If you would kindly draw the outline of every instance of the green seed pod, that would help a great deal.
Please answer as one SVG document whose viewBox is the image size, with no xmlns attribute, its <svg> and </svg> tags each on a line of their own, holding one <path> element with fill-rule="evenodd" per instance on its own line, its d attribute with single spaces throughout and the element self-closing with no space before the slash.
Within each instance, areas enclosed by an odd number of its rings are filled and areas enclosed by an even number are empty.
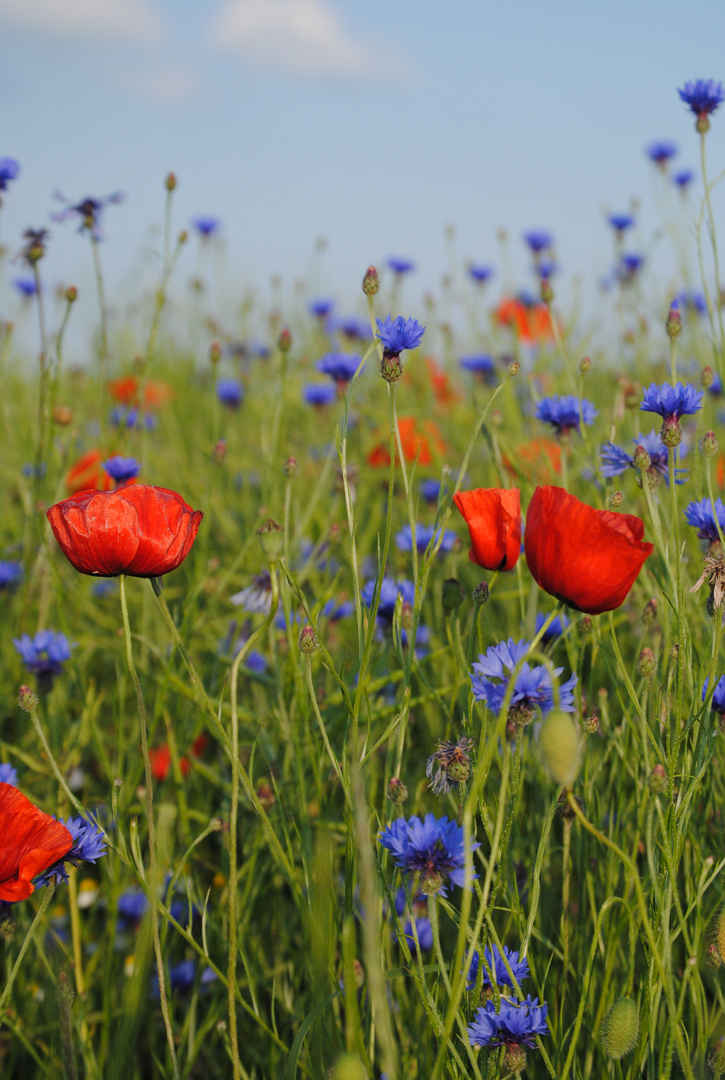
<svg viewBox="0 0 725 1080">
<path fill-rule="evenodd" d="M 714 931 L 714 941 L 721 961 L 725 962 L 723 959 L 725 956 L 725 908 L 718 915 L 715 922 Z"/>
<path fill-rule="evenodd" d="M 544 764 L 554 781 L 567 787 L 571 787 L 579 773 L 582 761 L 582 737 L 577 725 L 566 713 L 554 712 L 544 720 L 539 737 L 539 744 Z"/>
<path fill-rule="evenodd" d="M 359 1058 L 353 1055 L 344 1055 L 337 1060 L 332 1073 L 333 1080 L 368 1080 L 368 1073 Z"/>
<path fill-rule="evenodd" d="M 608 1056 L 613 1059 L 619 1059 L 632 1050 L 636 1044 L 639 1030 L 639 1015 L 636 1003 L 630 997 L 621 997 L 614 1002 L 603 1021 L 600 1031 L 600 1037 L 602 1046 Z"/>
</svg>

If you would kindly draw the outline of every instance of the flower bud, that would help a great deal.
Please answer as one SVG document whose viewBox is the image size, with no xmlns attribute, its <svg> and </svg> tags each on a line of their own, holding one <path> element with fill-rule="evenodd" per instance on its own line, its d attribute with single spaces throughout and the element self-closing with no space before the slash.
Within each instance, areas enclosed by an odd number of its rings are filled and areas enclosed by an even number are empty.
<svg viewBox="0 0 725 1080">
<path fill-rule="evenodd" d="M 682 331 L 682 326 L 681 315 L 676 301 L 674 301 L 670 307 L 666 323 L 666 332 L 671 339 L 674 339 L 680 335 Z"/>
<path fill-rule="evenodd" d="M 287 327 L 284 327 L 281 331 L 278 338 L 278 349 L 284 354 L 288 353 L 291 349 L 292 341 L 291 333 Z"/>
<path fill-rule="evenodd" d="M 679 445 L 682 440 L 682 430 L 679 418 L 675 416 L 669 416 L 664 421 L 660 433 L 660 437 L 665 446 L 671 449 Z"/>
<path fill-rule="evenodd" d="M 609 500 L 609 505 L 611 510 L 615 510 L 622 505 L 624 497 L 622 491 L 615 491 L 611 493 Z"/>
<path fill-rule="evenodd" d="M 270 518 L 258 529 L 256 530 L 263 552 L 270 560 L 275 561 L 282 552 L 284 541 L 284 535 L 282 527 L 275 522 Z"/>
<path fill-rule="evenodd" d="M 178 236 L 178 243 L 182 245 L 186 243 L 188 240 L 189 235 L 188 230 L 183 229 Z"/>
<path fill-rule="evenodd" d="M 396 777 L 392 777 L 389 782 L 388 787 L 387 796 L 394 804 L 399 806 L 403 804 L 408 797 L 408 789 L 400 779 Z"/>
<path fill-rule="evenodd" d="M 540 285 L 540 293 L 542 302 L 548 305 L 552 303 L 554 298 L 554 291 L 548 278 L 542 278 Z"/>
<path fill-rule="evenodd" d="M 301 652 L 306 655 L 311 655 L 318 647 L 319 642 L 314 628 L 308 624 L 303 629 L 300 634 L 298 641 L 298 645 Z"/>
<path fill-rule="evenodd" d="M 719 952 L 715 943 L 710 943 L 707 948 L 705 959 L 709 967 L 716 969 L 723 965 L 720 957 Z"/>
<path fill-rule="evenodd" d="M 489 424 L 494 427 L 501 427 L 503 423 L 503 417 L 501 411 L 498 409 L 493 409 L 489 417 Z"/>
<path fill-rule="evenodd" d="M 586 356 L 581 359 L 579 364 L 579 368 L 581 373 L 583 374 L 589 371 L 591 367 L 591 362 L 590 357 Z"/>
<path fill-rule="evenodd" d="M 276 797 L 272 786 L 266 781 L 262 781 L 256 789 L 256 795 L 260 803 L 265 811 L 269 811 L 274 805 L 276 801 Z"/>
<path fill-rule="evenodd" d="M 391 353 L 389 349 L 385 349 L 381 363 L 381 376 L 390 384 L 395 383 L 401 378 L 403 369 L 399 354 Z"/>
<path fill-rule="evenodd" d="M 719 914 L 715 923 L 715 930 L 714 939 L 721 961 L 725 962 L 723 959 L 725 956 L 725 908 Z"/>
<path fill-rule="evenodd" d="M 60 426 L 67 426 L 72 422 L 73 416 L 73 412 L 71 408 L 67 406 L 57 405 L 53 408 L 52 417 L 54 422 Z"/>
<path fill-rule="evenodd" d="M 601 1042 L 606 1054 L 611 1058 L 616 1060 L 628 1053 L 633 1049 L 637 1041 L 639 1029 L 639 1016 L 636 1003 L 630 997 L 621 997 L 614 1002 L 603 1021 L 600 1031 Z"/>
<path fill-rule="evenodd" d="M 634 467 L 644 472 L 650 468 L 651 464 L 651 458 L 645 447 L 639 443 L 635 448 L 633 456 Z"/>
<path fill-rule="evenodd" d="M 69 286 L 65 292 L 65 298 L 68 303 L 73 303 L 77 299 L 78 291 L 76 286 Z"/>
<path fill-rule="evenodd" d="M 539 746 L 545 766 L 555 782 L 570 788 L 578 776 L 582 762 L 582 741 L 580 732 L 576 724 L 568 714 L 561 712 L 552 712 L 543 722 L 539 736 Z"/>
<path fill-rule="evenodd" d="M 29 686 L 23 685 L 19 689 L 18 701 L 20 708 L 24 711 L 31 713 L 38 708 L 38 698 L 35 692 Z"/>
<path fill-rule="evenodd" d="M 165 186 L 167 191 L 171 192 L 176 188 L 177 184 L 177 180 L 175 175 L 173 172 L 169 172 L 165 179 Z"/>
<path fill-rule="evenodd" d="M 712 368 L 708 365 L 702 369 L 700 380 L 704 389 L 708 389 L 714 384 L 714 373 Z"/>
<path fill-rule="evenodd" d="M 704 134 L 708 132 L 710 128 L 710 123 L 709 116 L 705 112 L 699 114 L 696 121 L 696 131 L 700 134 Z"/>
<path fill-rule="evenodd" d="M 442 591 L 442 603 L 444 614 L 448 618 L 460 605 L 464 598 L 464 590 L 457 578 L 449 578 L 444 580 Z"/>
<path fill-rule="evenodd" d="M 518 360 L 514 360 L 509 364 L 508 371 L 509 375 L 514 376 L 518 375 L 520 371 L 520 363 Z"/>
<path fill-rule="evenodd" d="M 707 457 L 712 457 L 719 451 L 719 443 L 714 431 L 710 430 L 705 433 L 702 442 L 702 452 Z"/>
<path fill-rule="evenodd" d="M 512 1042 L 505 1046 L 504 1061 L 504 1071 L 513 1075 L 519 1077 L 526 1068 L 527 1062 L 526 1052 L 523 1045 L 516 1042 Z"/>
<path fill-rule="evenodd" d="M 600 724 L 599 719 L 596 715 L 592 715 L 583 720 L 583 726 L 584 730 L 587 735 L 593 735 L 598 733 L 600 729 Z"/>
<path fill-rule="evenodd" d="M 650 791 L 654 794 L 663 794 L 667 789 L 667 773 L 665 767 L 662 763 L 658 762 L 653 767 L 648 778 L 648 786 Z"/>
<path fill-rule="evenodd" d="M 407 602 L 403 602 L 401 607 L 400 624 L 402 628 L 408 632 L 412 631 L 413 627 L 413 606 Z"/>
<path fill-rule="evenodd" d="M 297 461 L 294 456 L 290 456 L 286 461 L 283 469 L 285 477 L 292 478 L 297 474 Z"/>
<path fill-rule="evenodd" d="M 221 347 L 218 341 L 214 340 L 211 344 L 209 350 L 209 358 L 212 365 L 216 365 L 221 360 Z"/>
<path fill-rule="evenodd" d="M 582 634 L 587 634 L 591 632 L 592 628 L 592 621 L 591 616 L 585 614 L 580 618 L 579 623 L 579 629 Z"/>
<path fill-rule="evenodd" d="M 473 589 L 473 600 L 476 611 L 488 601 L 489 597 L 489 588 L 486 581 L 482 581 Z"/>
<path fill-rule="evenodd" d="M 366 296 L 374 296 L 379 290 L 379 280 L 377 272 L 374 266 L 370 265 L 366 271 L 362 281 L 362 289 Z"/>
<path fill-rule="evenodd" d="M 657 602 L 656 598 L 651 598 L 643 609 L 641 615 L 641 620 L 644 625 L 648 627 L 655 625 L 657 617 Z"/>
<path fill-rule="evenodd" d="M 226 440 L 222 438 L 217 441 L 212 451 L 212 459 L 218 464 L 222 464 L 226 457 L 227 449 Z"/>
<path fill-rule="evenodd" d="M 654 654 L 651 648 L 647 647 L 642 649 L 637 662 L 637 673 L 644 679 L 650 679 L 655 674 L 656 668 L 656 662 Z"/>
</svg>

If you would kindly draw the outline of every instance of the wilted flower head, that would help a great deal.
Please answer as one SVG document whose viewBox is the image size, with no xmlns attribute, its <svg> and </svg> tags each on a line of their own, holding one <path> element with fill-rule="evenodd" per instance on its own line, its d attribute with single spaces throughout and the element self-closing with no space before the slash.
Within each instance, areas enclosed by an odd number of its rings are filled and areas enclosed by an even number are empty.
<svg viewBox="0 0 725 1080">
<path fill-rule="evenodd" d="M 123 193 L 117 192 L 105 197 L 87 197 L 77 204 L 73 204 L 59 192 L 55 191 L 54 196 L 57 200 L 68 204 L 65 209 L 52 215 L 53 221 L 62 222 L 72 217 L 80 220 L 78 231 L 82 232 L 87 230 L 95 240 L 100 240 L 103 234 L 100 224 L 102 212 L 106 206 L 122 202 L 125 197 Z"/>
<path fill-rule="evenodd" d="M 494 646 L 489 647 L 485 655 L 480 655 L 478 662 L 472 665 L 471 683 L 474 699 L 485 700 L 491 712 L 498 713 L 502 707 L 513 671 L 529 650 L 530 643 L 526 641 L 515 642 L 513 638 Z M 528 662 L 524 662 L 517 673 L 509 704 L 509 720 L 526 724 L 531 721 L 537 706 L 543 713 L 554 707 L 554 688 L 552 680 L 560 675 L 564 668 L 554 668 L 551 674 L 547 667 L 542 666 L 532 667 Z M 558 709 L 571 713 L 575 709 L 573 691 L 578 681 L 575 673 L 558 690 Z"/>
<path fill-rule="evenodd" d="M 384 348 L 385 352 L 397 357 L 403 350 L 416 348 L 420 345 L 426 327 L 420 325 L 415 319 L 398 316 L 395 320 L 389 314 L 384 321 L 376 319 L 378 330 L 377 336 Z"/>
<path fill-rule="evenodd" d="M 581 421 L 588 425 L 592 424 L 598 413 L 592 402 L 586 399 L 579 399 L 574 394 L 568 395 L 553 395 L 540 401 L 536 411 L 536 418 L 552 425 L 558 435 L 565 435 L 574 430 L 579 431 Z"/>
<path fill-rule="evenodd" d="M 468 780 L 471 772 L 471 754 L 474 746 L 473 740 L 467 737 L 463 737 L 456 742 L 444 740 L 439 741 L 436 751 L 428 759 L 426 767 L 426 775 L 431 781 L 429 786 L 435 794 L 447 794 L 454 788 Z"/>
<path fill-rule="evenodd" d="M 445 817 L 438 819 L 430 812 L 422 822 L 415 814 L 408 821 L 400 817 L 380 833 L 379 842 L 392 853 L 397 866 L 406 873 L 419 875 L 419 888 L 424 895 L 445 894 L 445 878 L 449 877 L 454 884 L 463 886 L 465 882 L 465 849 L 463 827 Z M 479 847 L 477 842 L 470 845 L 471 852 Z"/>
</svg>

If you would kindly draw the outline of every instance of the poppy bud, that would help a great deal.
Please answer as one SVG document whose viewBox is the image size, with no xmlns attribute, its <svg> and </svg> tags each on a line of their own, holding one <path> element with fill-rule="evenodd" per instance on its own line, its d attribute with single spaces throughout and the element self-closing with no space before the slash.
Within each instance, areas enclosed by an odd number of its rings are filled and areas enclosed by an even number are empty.
<svg viewBox="0 0 725 1080">
<path fill-rule="evenodd" d="M 454 502 L 468 525 L 471 543 L 470 560 L 489 571 L 509 570 L 514 567 L 519 557 L 521 536 L 520 492 L 518 488 L 508 489 L 479 489 L 455 493 Z"/>
<path fill-rule="evenodd" d="M 543 722 L 539 737 L 539 745 L 546 768 L 555 782 L 570 788 L 578 776 L 582 761 L 582 740 L 578 727 L 568 714 L 554 711 Z"/>
<path fill-rule="evenodd" d="M 620 997 L 611 1007 L 603 1021 L 600 1033 L 603 1048 L 608 1057 L 616 1060 L 628 1053 L 633 1049 L 637 1041 L 639 1029 L 639 1016 L 636 1003 L 630 997 Z"/>
<path fill-rule="evenodd" d="M 138 484 L 130 485 L 111 491 L 84 490 L 53 506 L 46 513 L 54 534 L 63 552 L 76 570 L 82 573 L 108 577 L 123 574 L 141 577 L 158 577 L 177 568 L 188 554 L 194 542 L 203 514 L 190 508 L 178 493 L 164 488 Z"/>
<path fill-rule="evenodd" d="M 375 267 L 370 265 L 365 273 L 362 283 L 362 289 L 366 296 L 371 297 L 375 295 L 379 290 L 379 279 Z"/>
<path fill-rule="evenodd" d="M 319 642 L 314 628 L 308 624 L 303 629 L 300 634 L 298 641 L 298 646 L 301 652 L 306 655 L 311 655 L 318 647 Z"/>
<path fill-rule="evenodd" d="M 714 456 L 719 451 L 719 443 L 714 431 L 710 430 L 704 434 L 702 442 L 702 451 L 705 456 L 710 457 Z"/>
</svg>

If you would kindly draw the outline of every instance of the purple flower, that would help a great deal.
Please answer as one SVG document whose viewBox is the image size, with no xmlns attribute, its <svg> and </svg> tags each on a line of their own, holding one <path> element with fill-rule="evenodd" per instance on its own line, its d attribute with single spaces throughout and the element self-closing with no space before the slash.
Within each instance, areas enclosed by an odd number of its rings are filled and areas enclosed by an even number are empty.
<svg viewBox="0 0 725 1080">
<path fill-rule="evenodd" d="M 369 322 L 356 316 L 348 316 L 339 318 L 335 320 L 334 329 L 340 332 L 349 340 L 356 340 L 367 341 L 372 337 L 372 333 Z"/>
<path fill-rule="evenodd" d="M 725 533 L 725 506 L 720 498 L 715 499 L 713 512 L 713 503 L 706 497 L 701 500 L 690 502 L 685 511 L 685 517 L 688 523 L 698 530 L 697 534 L 699 538 L 713 542 L 719 541 L 720 537 L 717 527 L 718 523 L 721 531 Z"/>
<path fill-rule="evenodd" d="M 339 353 L 333 352 L 327 354 L 315 363 L 315 367 L 323 374 L 327 375 L 338 384 L 344 384 L 351 381 L 361 362 L 361 356 L 357 354 Z"/>
<path fill-rule="evenodd" d="M 326 384 L 309 384 L 303 388 L 304 401 L 308 404 L 319 407 L 325 406 L 333 403 L 337 398 L 338 394 L 335 385 Z"/>
<path fill-rule="evenodd" d="M 493 360 L 491 356 L 484 354 L 474 354 L 461 357 L 459 363 L 462 368 L 472 372 L 483 379 L 483 381 L 489 383 L 495 380 L 495 368 Z"/>
<path fill-rule="evenodd" d="M 310 313 L 323 321 L 331 312 L 334 306 L 334 300 L 327 298 L 319 298 L 310 302 L 308 306 Z"/>
<path fill-rule="evenodd" d="M 20 294 L 25 298 L 29 299 L 37 294 L 37 284 L 34 278 L 28 277 L 15 277 L 13 280 L 13 285 Z"/>
<path fill-rule="evenodd" d="M 704 295 L 700 292 L 696 290 L 683 290 L 673 303 L 673 307 L 679 301 L 686 313 L 692 315 L 699 316 L 703 316 L 707 314 L 707 304 Z"/>
<path fill-rule="evenodd" d="M 123 193 L 117 192 L 101 198 L 87 197 L 78 203 L 69 205 L 63 210 L 51 215 L 54 221 L 62 222 L 71 218 L 76 218 L 80 220 L 78 232 L 89 231 L 94 240 L 100 240 L 103 236 L 100 224 L 103 209 L 107 206 L 120 203 L 125 197 Z M 56 191 L 53 196 L 58 200 L 65 203 L 70 203 L 60 192 Z"/>
<path fill-rule="evenodd" d="M 193 985 L 196 969 L 196 965 L 194 959 L 189 959 L 171 967 L 169 972 L 170 976 L 170 985 L 172 990 L 186 991 Z"/>
<path fill-rule="evenodd" d="M 635 221 L 634 217 L 630 214 L 623 213 L 621 214 L 610 214 L 608 218 L 608 222 L 616 232 L 620 235 L 633 226 Z"/>
<path fill-rule="evenodd" d="M 568 625 L 568 619 L 562 612 L 553 619 L 541 639 L 544 644 L 548 644 L 563 634 Z M 535 629 L 537 633 L 545 623 L 547 617 L 542 613 L 538 613 L 536 617 Z"/>
<path fill-rule="evenodd" d="M 2 763 L 0 766 L 0 783 L 5 783 L 17 788 L 17 781 L 18 783 L 17 771 L 10 763 Z"/>
<path fill-rule="evenodd" d="M 660 166 L 664 166 L 672 158 L 677 155 L 677 148 L 675 144 L 669 141 L 653 141 L 646 149 L 647 156 L 655 163 Z"/>
<path fill-rule="evenodd" d="M 115 455 L 102 464 L 103 469 L 117 484 L 125 482 L 137 476 L 141 470 L 141 465 L 135 458 L 126 458 L 120 455 Z"/>
<path fill-rule="evenodd" d="M 499 988 L 505 986 L 513 989 L 513 983 L 504 962 L 505 957 L 518 984 L 530 975 L 529 964 L 526 958 L 519 960 L 519 952 L 510 950 L 503 945 L 503 956 L 495 944 L 484 949 L 484 960 L 482 989 L 489 989 L 492 984 L 489 975 L 490 970 L 494 976 L 496 984 Z M 480 963 L 479 953 L 475 950 L 472 955 L 468 973 L 467 990 L 473 990 L 476 985 Z"/>
<path fill-rule="evenodd" d="M 412 261 L 404 259 L 391 257 L 387 261 L 388 267 L 398 275 L 403 275 L 412 271 L 415 269 L 415 265 Z"/>
<path fill-rule="evenodd" d="M 463 827 L 445 817 L 439 819 L 429 812 L 422 822 L 415 814 L 408 820 L 399 818 L 381 832 L 378 839 L 382 846 L 390 850 L 397 866 L 406 873 L 420 875 L 419 888 L 424 895 L 445 894 L 444 882 L 447 876 L 454 884 L 463 886 L 465 882 L 465 870 L 464 865 L 465 851 Z M 470 850 L 478 849 L 479 843 L 473 843 Z"/>
<path fill-rule="evenodd" d="M 468 1028 L 469 1041 L 474 1048 L 487 1045 L 491 1047 L 516 1045 L 534 1047 L 536 1035 L 550 1035 L 547 1022 L 548 1004 L 539 1005 L 538 998 L 531 999 L 530 994 L 525 1001 L 519 1003 L 510 1001 L 505 998 L 501 999 L 499 1012 L 492 1001 L 487 1001 L 484 1006 L 478 1008 L 473 1021 Z"/>
<path fill-rule="evenodd" d="M 677 90 L 681 99 L 698 118 L 714 113 L 725 98 L 725 93 L 721 83 L 717 83 L 712 79 L 706 80 L 698 79 L 692 82 L 687 82 L 684 87 Z"/>
<path fill-rule="evenodd" d="M 119 896 L 117 904 L 117 914 L 123 927 L 137 925 L 141 920 L 149 905 L 148 899 L 140 888 L 133 887 L 126 890 Z"/>
<path fill-rule="evenodd" d="M 82 817 L 74 818 L 70 817 L 62 822 L 71 834 L 73 841 L 73 846 L 64 856 L 44 872 L 36 881 L 37 886 L 49 884 L 54 878 L 57 884 L 68 880 L 65 863 L 78 867 L 84 862 L 96 863 L 97 859 L 106 854 L 105 835 L 96 822 Z"/>
<path fill-rule="evenodd" d="M 495 272 L 492 267 L 480 264 L 470 264 L 468 268 L 469 276 L 478 284 L 484 284 Z"/>
<path fill-rule="evenodd" d="M 7 190 L 7 184 L 18 176 L 20 169 L 19 163 L 14 159 L 6 157 L 0 159 L 0 191 Z"/>
<path fill-rule="evenodd" d="M 384 621 L 392 621 L 398 594 L 402 593 L 403 603 L 414 604 L 415 589 L 413 583 L 407 580 L 396 582 L 392 578 L 384 577 L 382 581 L 377 617 Z M 376 578 L 365 583 L 361 592 L 362 600 L 369 609 L 372 605 L 376 584 Z"/>
<path fill-rule="evenodd" d="M 216 390 L 219 401 L 231 409 L 237 409 L 243 400 L 244 392 L 242 385 L 234 379 L 230 378 L 220 378 L 216 384 Z"/>
<path fill-rule="evenodd" d="M 420 554 L 424 553 L 436 533 L 433 527 L 417 523 L 416 528 L 416 548 Z M 412 532 L 410 524 L 403 527 L 395 536 L 396 545 L 400 551 L 412 551 Z M 456 534 L 447 529 L 443 534 L 442 541 L 438 553 L 446 553 L 451 551 L 457 540 Z"/>
<path fill-rule="evenodd" d="M 111 411 L 109 418 L 112 425 L 117 427 L 124 426 L 128 428 L 139 428 L 143 426 L 149 431 L 153 430 L 156 426 L 156 418 L 151 414 L 141 414 L 137 408 L 131 408 L 127 409 L 123 406 L 116 406 Z"/>
<path fill-rule="evenodd" d="M 619 280 L 625 284 L 631 283 L 644 265 L 644 257 L 634 253 L 621 254 L 619 264 L 616 269 L 616 274 Z"/>
<path fill-rule="evenodd" d="M 573 430 L 579 431 L 581 421 L 588 425 L 592 424 L 598 413 L 592 402 L 586 399 L 580 399 L 573 395 L 553 395 L 540 401 L 536 411 L 536 418 L 551 424 L 559 435 L 568 433 Z"/>
<path fill-rule="evenodd" d="M 49 630 L 39 631 L 32 639 L 28 634 L 24 634 L 18 639 L 13 639 L 13 644 L 23 660 L 27 669 L 40 675 L 54 675 L 61 672 L 63 663 L 69 659 L 71 654 L 70 647 L 67 637 L 62 633 Z"/>
<path fill-rule="evenodd" d="M 502 707 L 513 670 L 527 653 L 530 643 L 526 641 L 515 642 L 512 637 L 508 641 L 489 647 L 485 655 L 480 655 L 478 662 L 472 665 L 471 683 L 474 699 L 485 700 L 491 712 L 498 713 Z M 518 672 L 509 704 L 510 719 L 524 723 L 530 722 L 537 707 L 544 713 L 554 706 L 554 690 L 552 680 L 560 675 L 564 668 L 554 668 L 552 673 L 544 666 L 533 667 L 525 661 Z M 575 674 L 558 688 L 558 708 L 562 711 L 573 712 L 575 708 L 573 690 L 578 680 Z"/>
<path fill-rule="evenodd" d="M 647 436 L 640 434 L 632 440 L 635 447 L 639 445 L 643 446 L 649 455 L 651 462 L 650 469 L 655 469 L 669 485 L 668 451 L 659 434 L 653 428 Z M 601 469 L 602 475 L 606 478 L 612 478 L 625 472 L 627 468 L 634 467 L 634 458 L 623 449 L 610 442 L 603 445 L 601 452 L 602 465 Z M 676 483 L 680 484 L 684 483 L 688 470 L 676 469 Z M 685 455 L 687 448 L 684 443 L 679 446 L 680 457 Z"/>
<path fill-rule="evenodd" d="M 218 231 L 220 227 L 220 223 L 219 219 L 211 216 L 199 216 L 193 219 L 192 224 L 202 238 L 209 238 Z"/>
<path fill-rule="evenodd" d="M 644 398 L 640 410 L 659 414 L 666 420 L 673 417 L 678 420 L 681 416 L 696 413 L 702 406 L 703 391 L 696 390 L 692 385 L 679 383 L 674 386 L 666 382 L 660 385 L 653 383 L 644 391 Z"/>
<path fill-rule="evenodd" d="M 420 325 L 415 319 L 398 316 L 394 321 L 389 314 L 384 321 L 376 319 L 378 330 L 377 337 L 390 356 L 397 356 L 404 350 L 417 348 L 420 344 L 426 327 Z"/>
<path fill-rule="evenodd" d="M 411 898 L 411 906 L 415 920 L 415 925 L 418 942 L 422 950 L 427 950 L 433 947 L 433 937 L 431 924 L 427 914 L 428 898 L 420 893 Z M 407 900 L 405 886 L 400 886 L 395 895 L 395 909 L 398 916 L 403 916 L 407 909 Z M 410 917 L 408 917 L 403 928 L 403 932 L 411 949 L 416 948 L 416 942 Z"/>
<path fill-rule="evenodd" d="M 23 568 L 21 562 L 0 560 L 0 591 L 13 587 L 21 581 L 23 576 Z"/>
<path fill-rule="evenodd" d="M 341 619 L 350 617 L 355 611 L 354 603 L 350 601 L 343 601 L 339 605 L 335 599 L 330 599 L 323 607 L 320 612 L 320 616 L 326 618 L 331 622 L 335 622 Z"/>
<path fill-rule="evenodd" d="M 725 715 L 725 674 L 719 680 L 715 688 L 711 705 L 711 710 L 721 715 Z M 702 700 L 705 700 L 707 693 L 709 678 L 705 678 L 702 693 Z"/>
<path fill-rule="evenodd" d="M 421 494 L 426 501 L 430 503 L 437 503 L 439 496 L 441 485 L 440 481 L 433 479 L 425 479 L 420 482 L 420 488 Z"/>
<path fill-rule="evenodd" d="M 546 250 L 551 248 L 553 244 L 553 236 L 548 232 L 544 230 L 531 230 L 523 234 L 523 239 L 533 254 L 537 255 Z"/>
<path fill-rule="evenodd" d="M 695 178 L 695 174 L 692 170 L 684 169 L 674 174 L 672 178 L 674 183 L 682 190 L 684 191 Z"/>
</svg>

